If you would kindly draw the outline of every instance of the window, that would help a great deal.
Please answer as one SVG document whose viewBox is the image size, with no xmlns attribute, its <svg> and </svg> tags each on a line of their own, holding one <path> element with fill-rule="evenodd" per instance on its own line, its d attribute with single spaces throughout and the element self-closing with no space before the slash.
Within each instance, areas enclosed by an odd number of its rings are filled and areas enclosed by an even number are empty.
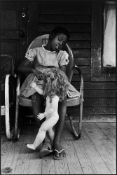
<svg viewBox="0 0 117 175">
<path fill-rule="evenodd" d="M 111 68 L 112 67 L 116 67 L 116 5 L 114 1 L 107 1 L 104 8 L 104 30 L 103 47 L 103 62 L 102 60 L 103 67 Z"/>
</svg>

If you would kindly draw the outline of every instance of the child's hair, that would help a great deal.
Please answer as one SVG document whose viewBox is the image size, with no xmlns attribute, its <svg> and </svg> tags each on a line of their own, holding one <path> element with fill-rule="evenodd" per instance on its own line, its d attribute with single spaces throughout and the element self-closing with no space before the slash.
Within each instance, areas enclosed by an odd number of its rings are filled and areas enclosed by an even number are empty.
<svg viewBox="0 0 117 175">
<path fill-rule="evenodd" d="M 60 26 L 56 26 L 50 33 L 50 38 L 53 39 L 56 35 L 61 34 L 65 34 L 67 36 L 67 40 L 69 40 L 70 36 L 68 30 L 65 28 Z"/>
<path fill-rule="evenodd" d="M 44 74 L 44 86 L 43 84 L 44 94 L 45 96 L 49 96 L 51 99 L 54 95 L 58 95 L 60 99 L 60 101 L 64 100 L 65 96 L 66 98 L 68 86 L 68 81 L 67 77 L 63 71 L 62 71 L 58 68 L 52 68 L 51 70 L 47 70 Z"/>
</svg>

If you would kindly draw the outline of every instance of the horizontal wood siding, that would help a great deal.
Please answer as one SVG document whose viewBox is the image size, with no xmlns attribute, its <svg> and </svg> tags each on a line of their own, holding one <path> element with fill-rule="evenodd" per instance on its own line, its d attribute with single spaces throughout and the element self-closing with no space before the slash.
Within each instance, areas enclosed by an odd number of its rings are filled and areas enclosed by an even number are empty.
<svg viewBox="0 0 117 175">
<path fill-rule="evenodd" d="M 91 77 L 91 67 L 90 69 L 91 63 L 91 3 L 82 3 L 80 2 L 79 4 L 75 2 L 74 3 L 70 2 L 64 3 L 64 0 L 63 3 L 56 2 L 46 3 L 42 2 L 39 4 L 38 17 L 38 32 L 41 34 L 48 33 L 56 26 L 61 26 L 65 27 L 69 30 L 70 34 L 70 39 L 69 44 L 72 48 L 75 60 L 75 63 L 81 68 L 84 78 L 85 81 L 90 81 Z M 76 71 L 73 77 L 72 82 L 78 82 L 78 78 L 77 73 Z M 79 111 L 77 111 L 76 114 L 77 115 Z M 73 109 L 68 109 L 71 110 Z"/>
<path fill-rule="evenodd" d="M 70 36 L 70 39 L 69 44 L 71 47 L 72 48 L 75 60 L 75 63 L 81 68 L 84 75 L 88 75 L 83 77 L 87 80 L 91 79 L 90 78 L 90 68 L 91 62 L 90 64 L 91 52 L 91 7 L 91 3 L 81 3 L 83 2 L 76 3 L 78 2 L 71 3 L 73 2 L 67 2 L 67 5 L 63 0 L 63 3 L 61 4 L 57 2 L 55 4 L 54 2 L 50 3 L 46 3 L 46 7 L 45 8 L 45 3 L 40 3 L 39 21 L 38 22 L 39 26 L 38 29 L 40 33 L 49 32 L 54 26 L 59 25 L 66 27 L 69 30 L 71 38 Z M 74 75 L 73 79 L 73 81 L 75 77 Z"/>
<path fill-rule="evenodd" d="M 92 36 L 93 30 L 92 26 L 93 18 L 93 9 L 92 2 L 83 1 L 61 1 L 62 3 L 58 1 L 54 2 L 55 1 L 33 1 L 17 1 L 17 3 L 13 2 L 6 4 L 8 5 L 3 5 L 1 13 L 3 18 L 1 19 L 3 24 L 0 31 L 2 44 L 1 47 L 3 53 L 13 54 L 17 61 L 23 59 L 25 49 L 36 36 L 43 34 L 48 33 L 56 26 L 64 26 L 69 30 L 70 34 L 70 38 L 69 45 L 71 46 L 75 60 L 75 62 L 81 70 L 84 78 L 84 117 L 89 119 L 96 114 L 99 118 L 99 115 L 104 115 L 105 117 L 109 115 L 115 115 L 116 111 L 116 101 L 115 97 L 116 87 L 115 75 L 113 73 L 108 81 L 102 81 L 99 79 L 96 81 L 92 80 L 91 74 L 92 70 L 91 56 L 92 42 Z M 29 20 L 28 24 L 21 16 L 21 11 L 23 7 L 28 9 Z M 73 76 L 72 82 L 74 86 L 78 89 L 79 79 L 76 71 Z M 74 114 L 78 115 L 79 110 L 76 106 L 75 109 L 69 109 L 69 112 L 75 110 Z M 25 37 L 22 37 L 22 31 L 24 31 Z M 4 9 L 6 9 L 7 15 L 5 14 Z M 104 75 L 106 78 L 107 74 Z"/>
<path fill-rule="evenodd" d="M 40 3 L 40 8 L 38 24 L 39 25 L 38 30 L 40 34 L 46 33 L 50 31 L 54 26 L 59 25 L 66 27 L 69 31 L 71 36 L 69 43 L 73 51 L 75 62 L 79 67 L 83 73 L 84 81 L 84 117 L 91 119 L 93 115 L 103 115 L 105 116 L 110 115 L 115 115 L 116 113 L 115 91 L 116 91 L 115 79 L 111 77 L 110 81 L 106 82 L 94 81 L 91 80 L 91 50 L 92 20 L 92 4 L 89 2 L 81 3 L 80 1 L 79 4 L 74 2 L 75 3 L 68 2 L 67 6 L 63 3 L 62 5 L 58 3 L 54 4 L 53 1 L 51 5 L 51 3 L 46 4 L 46 8 L 44 3 Z M 78 85 L 79 79 L 77 73 L 78 72 L 75 72 L 72 81 L 73 85 L 78 89 Z M 76 106 L 74 110 L 74 108 L 69 109 L 69 112 L 71 112 L 78 116 L 79 110 Z"/>
<path fill-rule="evenodd" d="M 94 119 L 101 119 L 99 118 L 103 116 L 104 118 L 105 121 L 106 119 L 116 117 L 116 82 L 96 82 L 87 81 L 87 79 L 84 83 L 84 119 L 89 119 L 87 120 Z M 70 109 L 70 113 L 77 114 L 79 113 L 79 108 L 77 107 L 74 108 L 76 109 Z M 73 83 L 73 84 L 76 88 L 78 83 L 77 84 L 76 79 Z"/>
</svg>

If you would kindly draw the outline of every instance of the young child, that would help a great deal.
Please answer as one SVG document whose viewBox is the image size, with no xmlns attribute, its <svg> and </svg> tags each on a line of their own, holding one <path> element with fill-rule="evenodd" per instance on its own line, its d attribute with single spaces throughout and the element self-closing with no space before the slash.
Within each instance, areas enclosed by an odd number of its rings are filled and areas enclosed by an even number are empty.
<svg viewBox="0 0 117 175">
<path fill-rule="evenodd" d="M 45 71 L 43 74 L 43 89 L 42 91 L 34 81 L 31 85 L 39 94 L 43 94 L 46 98 L 46 103 L 45 112 L 37 115 L 38 119 L 41 120 L 44 118 L 46 118 L 45 120 L 40 127 L 36 137 L 33 143 L 34 144 L 27 144 L 27 147 L 30 149 L 34 150 L 42 143 L 45 138 L 47 131 L 52 145 L 54 137 L 54 130 L 53 128 L 57 122 L 59 118 L 58 111 L 58 102 L 64 100 L 67 94 L 68 85 L 68 81 L 66 76 L 63 71 L 59 70 L 61 69 L 53 68 L 53 69 Z"/>
</svg>

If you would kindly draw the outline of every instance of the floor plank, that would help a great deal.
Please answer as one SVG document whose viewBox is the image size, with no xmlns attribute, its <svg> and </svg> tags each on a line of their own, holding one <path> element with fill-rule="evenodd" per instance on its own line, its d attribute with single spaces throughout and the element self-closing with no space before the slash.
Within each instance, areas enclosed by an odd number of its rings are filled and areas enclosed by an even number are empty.
<svg viewBox="0 0 117 175">
<path fill-rule="evenodd" d="M 106 136 L 102 131 L 103 130 L 99 130 L 101 129 L 97 127 L 95 123 L 90 123 L 87 125 L 86 123 L 86 128 L 84 124 L 84 127 L 83 132 L 87 130 L 88 134 L 92 135 L 90 136 L 94 138 L 95 142 L 95 144 L 98 144 L 99 143 L 105 147 L 106 151 L 107 151 L 109 156 L 113 158 L 111 159 L 115 158 L 116 148 L 115 150 L 116 146 L 116 145 L 111 142 L 110 138 L 111 136 L 110 134 L 110 137 Z"/>
<path fill-rule="evenodd" d="M 78 170 L 73 174 L 83 174 L 81 173 L 86 174 L 95 174 L 95 170 L 93 170 L 93 167 L 90 161 L 89 160 L 89 159 L 83 146 L 82 145 L 82 138 L 83 140 L 82 136 L 79 140 L 74 140 L 74 139 L 68 130 L 70 130 L 70 127 L 67 126 L 68 128 L 65 135 L 66 137 L 64 138 L 68 141 L 67 142 L 72 144 L 74 151 L 75 157 L 77 157 L 78 160 L 76 161 L 79 161 L 79 164 L 81 168 L 80 168 L 81 170 L 80 171 Z M 67 151 L 68 156 L 70 154 L 69 152 L 71 152 L 71 149 L 65 149 L 69 151 L 68 153 Z M 71 159 L 69 156 L 69 160 Z M 71 155 L 70 155 L 71 157 L 73 156 Z M 82 173 L 81 171 L 82 169 Z M 64 132 L 65 134 L 65 131 Z"/>
<path fill-rule="evenodd" d="M 28 143 L 32 143 L 35 137 L 36 133 L 34 131 L 32 134 L 31 130 L 29 133 L 24 134 L 26 135 L 23 135 L 21 142 L 22 140 L 22 146 L 23 148 L 21 149 L 19 157 L 18 157 L 16 166 L 14 174 L 41 174 L 41 160 L 39 158 L 39 153 L 37 152 L 32 151 L 28 149 L 27 150 L 26 144 Z"/>
<path fill-rule="evenodd" d="M 96 122 L 97 127 L 103 132 L 106 137 L 107 135 L 107 138 L 111 140 L 115 145 L 116 143 L 116 138 L 115 140 L 116 136 L 116 131 L 115 127 L 113 127 L 110 123 L 106 124 L 108 123 L 99 123 L 101 124 L 97 123 Z"/>
<path fill-rule="evenodd" d="M 44 174 L 56 174 L 55 167 L 55 163 L 53 159 L 52 160 L 52 156 L 50 160 L 50 157 L 46 157 L 42 159 L 41 162 L 42 164 L 41 171 L 42 169 L 41 173 Z"/>
<path fill-rule="evenodd" d="M 2 151 L 3 152 L 1 153 L 5 155 L 2 155 L 1 164 L 2 170 L 4 173 L 5 168 L 9 168 L 10 166 L 12 172 L 11 163 L 13 162 L 14 156 L 15 156 L 17 151 L 17 147 L 15 147 L 14 143 L 10 142 L 6 143 L 6 146 L 3 147 L 5 148 L 1 148 Z M 19 150 L 19 147 L 18 148 Z"/>
<path fill-rule="evenodd" d="M 88 156 L 88 158 L 91 162 L 93 166 L 93 170 L 94 169 L 96 174 L 101 174 L 99 173 L 104 174 L 110 174 L 110 172 L 108 168 L 107 166 L 106 168 L 106 166 L 100 155 L 97 151 L 94 146 L 87 137 L 86 135 L 81 136 L 84 138 L 82 143 L 83 143 L 82 145 L 84 148 Z"/>
<path fill-rule="evenodd" d="M 80 162 L 83 172 L 83 174 L 95 174 L 96 172 L 95 168 L 92 163 L 91 160 L 90 160 L 88 155 L 83 145 L 81 144 L 83 144 L 81 140 L 79 140 L 78 143 L 76 142 L 73 143 L 75 150 Z"/>
<path fill-rule="evenodd" d="M 107 135 L 104 135 L 104 134 L 100 129 L 96 127 L 98 125 L 94 123 L 93 124 L 89 123 L 90 124 L 86 126 L 88 127 L 83 126 L 85 127 L 84 132 L 86 133 L 87 139 L 88 137 L 91 143 L 92 141 L 92 143 L 100 156 L 104 162 L 107 168 L 109 169 L 110 173 L 115 173 L 115 150 L 116 152 L 115 148 L 115 144 L 114 146 L 109 139 L 110 138 L 105 136 Z M 105 129 L 106 127 L 108 125 L 105 125 Z M 100 123 L 99 125 L 101 125 Z"/>
<path fill-rule="evenodd" d="M 71 141 L 65 141 L 63 145 L 66 149 L 67 158 L 66 159 L 68 166 L 70 174 L 78 174 L 76 173 L 80 174 L 83 174 L 83 170 L 80 163 L 78 155 L 77 156 L 76 151 L 73 145 L 73 142 Z"/>
<path fill-rule="evenodd" d="M 28 127 L 21 135 L 19 141 L 14 143 L 15 142 L 8 141 L 4 135 L 1 136 L 1 174 L 102 174 L 116 174 L 116 147 L 115 140 L 116 142 L 115 133 L 116 125 L 113 123 L 92 123 L 88 122 L 88 123 L 83 122 L 82 132 L 82 136 L 79 140 L 75 140 L 73 136 L 70 131 L 71 131 L 69 124 L 65 124 L 64 129 L 62 135 L 62 139 L 61 143 L 66 151 L 66 157 L 62 160 L 54 160 L 52 155 L 39 160 L 39 151 L 30 151 L 26 146 L 27 143 L 32 143 L 35 137 L 37 132 L 37 128 L 32 127 Z"/>
</svg>

